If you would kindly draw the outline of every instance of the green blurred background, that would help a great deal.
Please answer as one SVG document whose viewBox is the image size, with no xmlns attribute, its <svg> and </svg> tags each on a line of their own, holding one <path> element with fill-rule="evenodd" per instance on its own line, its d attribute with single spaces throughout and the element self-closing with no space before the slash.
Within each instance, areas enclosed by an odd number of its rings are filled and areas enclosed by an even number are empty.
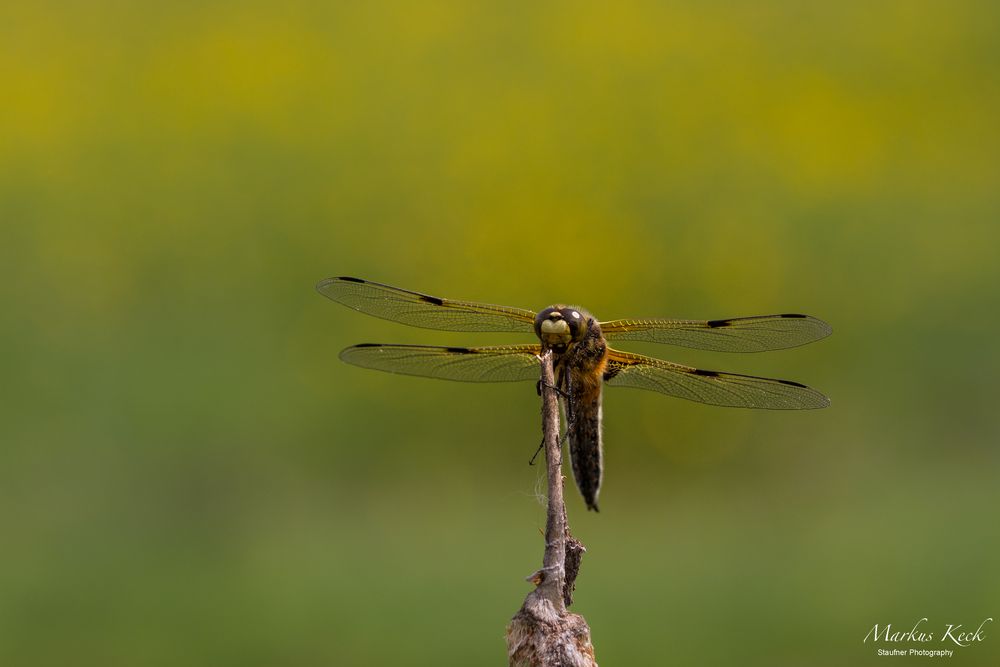
<svg viewBox="0 0 1000 667">
<path fill-rule="evenodd" d="M 598 658 L 605 665 L 835 665 L 879 663 L 866 634 L 876 622 L 907 630 L 925 615 L 929 631 L 1000 616 L 997 376 L 1000 180 L 1000 10 L 989 2 L 765 3 L 276 3 L 6 2 L 0 12 L 0 236 L 3 370 L 0 463 L 0 665 L 504 665 L 504 627 L 531 586 L 522 580 L 541 563 L 541 468 L 526 466 L 539 438 L 538 400 L 531 385 L 464 385 L 368 372 L 339 363 L 338 350 L 357 342 L 505 343 L 525 338 L 416 330 L 350 312 L 318 296 L 312 285 L 329 275 L 354 275 L 439 295 L 538 309 L 558 300 L 583 305 L 601 317 L 722 317 L 787 311 L 812 313 L 833 323 L 834 337 L 805 348 L 760 355 L 723 355 L 644 345 L 628 348 L 712 368 L 798 379 L 829 393 L 834 405 L 821 412 L 772 413 L 717 409 L 627 389 L 606 392 L 606 478 L 599 515 L 586 512 L 574 488 L 568 495 L 572 528 L 588 547 L 574 607 L 590 621 Z M 986 626 L 987 641 L 957 652 L 955 665 L 1000 664 L 1000 626 Z"/>
</svg>

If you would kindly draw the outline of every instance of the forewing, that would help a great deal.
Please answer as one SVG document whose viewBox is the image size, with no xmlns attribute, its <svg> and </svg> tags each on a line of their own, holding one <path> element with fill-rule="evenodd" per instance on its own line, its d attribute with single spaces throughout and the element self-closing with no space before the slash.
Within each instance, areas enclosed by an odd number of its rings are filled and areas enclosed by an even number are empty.
<svg viewBox="0 0 1000 667">
<path fill-rule="evenodd" d="M 771 409 L 811 409 L 827 407 L 830 400 L 821 393 L 797 382 L 699 369 L 634 354 L 609 349 L 604 382 L 610 386 L 620 386 L 651 390 L 697 402 L 720 406 Z"/>
<path fill-rule="evenodd" d="M 457 331 L 532 333 L 535 313 L 525 309 L 445 299 L 356 278 L 344 277 L 335 277 L 324 280 L 317 284 L 317 290 L 328 298 L 358 311 L 381 318 L 423 328 Z"/>
<path fill-rule="evenodd" d="M 387 372 L 449 380 L 471 382 L 504 382 L 528 380 L 538 380 L 540 376 L 539 354 L 541 346 L 534 345 L 479 347 L 449 347 L 410 345 L 363 344 L 346 348 L 340 354 L 340 360 L 354 365 Z"/>
<path fill-rule="evenodd" d="M 812 342 L 828 336 L 832 331 L 830 325 L 820 319 L 801 314 L 780 314 L 713 320 L 679 320 L 673 319 L 617 320 L 599 323 L 606 339 L 643 341 L 676 345 L 690 348 L 729 352 L 754 352 L 789 348 Z"/>
</svg>

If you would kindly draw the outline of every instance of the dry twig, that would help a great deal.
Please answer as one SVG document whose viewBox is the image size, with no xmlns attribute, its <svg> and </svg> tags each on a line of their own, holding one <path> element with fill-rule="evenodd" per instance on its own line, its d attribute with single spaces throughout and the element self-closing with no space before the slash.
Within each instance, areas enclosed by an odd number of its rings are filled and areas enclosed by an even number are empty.
<svg viewBox="0 0 1000 667">
<path fill-rule="evenodd" d="M 526 598 L 521 608 L 512 619 L 507 629 L 508 662 L 513 667 L 597 667 L 588 627 L 584 617 L 566 610 L 572 602 L 572 593 L 584 548 L 582 544 L 570 535 L 564 501 L 557 393 L 555 389 L 552 353 L 548 351 L 541 356 L 541 383 L 543 432 L 547 466 L 548 500 L 543 567 L 528 578 L 537 586 Z"/>
</svg>

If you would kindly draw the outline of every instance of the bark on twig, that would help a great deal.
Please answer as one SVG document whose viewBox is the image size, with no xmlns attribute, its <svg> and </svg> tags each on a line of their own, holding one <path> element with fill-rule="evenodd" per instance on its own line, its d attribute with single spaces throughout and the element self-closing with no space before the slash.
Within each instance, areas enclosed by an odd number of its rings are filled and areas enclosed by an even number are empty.
<svg viewBox="0 0 1000 667">
<path fill-rule="evenodd" d="M 570 535 L 563 494 L 557 393 L 555 389 L 552 353 L 548 351 L 541 355 L 541 384 L 543 433 L 547 466 L 548 500 L 543 567 L 528 578 L 537 586 L 526 598 L 521 608 L 512 619 L 507 629 L 507 641 L 509 664 L 514 667 L 596 667 L 589 627 L 582 616 L 566 611 L 572 601 L 572 593 L 584 548 L 582 544 Z"/>
</svg>

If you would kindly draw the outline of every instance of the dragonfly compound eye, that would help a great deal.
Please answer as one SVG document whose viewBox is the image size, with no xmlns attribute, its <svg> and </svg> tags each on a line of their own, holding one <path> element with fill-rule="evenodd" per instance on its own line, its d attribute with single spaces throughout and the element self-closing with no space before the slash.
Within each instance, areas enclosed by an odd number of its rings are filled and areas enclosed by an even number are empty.
<svg viewBox="0 0 1000 667">
<path fill-rule="evenodd" d="M 572 340 L 576 341 L 580 341 L 586 336 L 588 329 L 587 317 L 576 310 L 566 308 L 563 312 L 564 319 L 569 325 Z"/>
</svg>

